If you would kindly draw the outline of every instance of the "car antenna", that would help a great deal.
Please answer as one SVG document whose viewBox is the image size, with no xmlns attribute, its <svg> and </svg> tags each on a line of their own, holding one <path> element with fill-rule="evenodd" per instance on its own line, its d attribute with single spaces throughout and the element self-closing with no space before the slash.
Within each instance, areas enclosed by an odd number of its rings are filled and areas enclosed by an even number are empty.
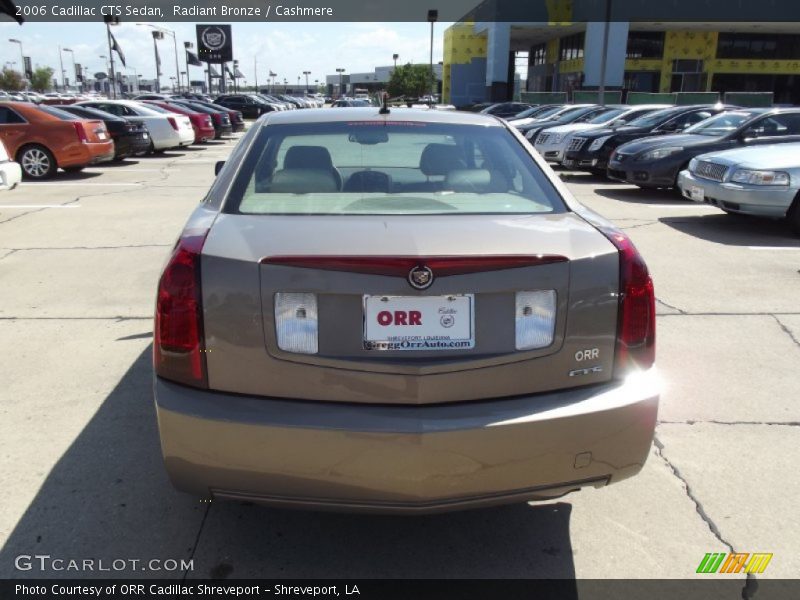
<svg viewBox="0 0 800 600">
<path fill-rule="evenodd" d="M 379 114 L 390 114 L 390 110 L 388 106 L 388 93 L 384 92 L 383 95 L 382 100 L 383 100 L 381 109 L 379 110 Z"/>
</svg>

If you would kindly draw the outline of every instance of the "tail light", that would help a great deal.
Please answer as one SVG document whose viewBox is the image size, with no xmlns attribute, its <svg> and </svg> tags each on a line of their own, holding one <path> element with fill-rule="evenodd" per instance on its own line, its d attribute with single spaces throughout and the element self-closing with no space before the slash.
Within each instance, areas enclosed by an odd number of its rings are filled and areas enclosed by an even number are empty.
<svg viewBox="0 0 800 600">
<path fill-rule="evenodd" d="M 88 142 L 88 137 L 83 122 L 79 121 L 74 121 L 73 124 L 80 142 Z"/>
<path fill-rule="evenodd" d="M 629 238 L 622 232 L 613 228 L 601 228 L 602 233 L 612 242 L 619 252 L 619 305 L 615 362 L 615 376 L 623 376 L 634 370 L 646 370 L 655 363 L 655 302 L 654 287 L 645 262 Z"/>
<path fill-rule="evenodd" d="M 159 281 L 157 298 L 154 333 L 154 369 L 158 376 L 181 383 L 201 388 L 208 388 L 205 354 L 202 309 L 200 267 L 201 252 L 209 229 L 185 230 L 177 243 Z"/>
<path fill-rule="evenodd" d="M 168 120 L 173 129 L 177 131 L 178 129 L 178 125 L 176 119 L 173 117 L 168 117 Z"/>
<path fill-rule="evenodd" d="M 213 125 L 212 120 L 210 116 L 206 116 L 206 120 L 205 124 L 208 126 L 212 126 Z"/>
</svg>

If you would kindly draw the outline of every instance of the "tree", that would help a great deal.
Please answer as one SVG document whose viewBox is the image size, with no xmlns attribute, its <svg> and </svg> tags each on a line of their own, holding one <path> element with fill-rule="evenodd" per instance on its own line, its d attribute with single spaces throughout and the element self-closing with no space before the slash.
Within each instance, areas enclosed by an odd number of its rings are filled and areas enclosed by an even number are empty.
<svg viewBox="0 0 800 600">
<path fill-rule="evenodd" d="M 24 80 L 21 74 L 18 72 L 8 68 L 4 68 L 2 72 L 0 72 L 0 89 L 8 91 L 18 91 L 24 89 Z"/>
<path fill-rule="evenodd" d="M 395 69 L 392 73 L 388 86 L 388 91 L 391 97 L 403 96 L 412 97 L 419 97 L 430 92 L 434 81 L 429 66 L 425 65 L 417 65 L 407 64 Z"/>
<path fill-rule="evenodd" d="M 55 71 L 49 67 L 37 67 L 34 71 L 31 78 L 31 87 L 37 92 L 46 92 L 52 85 L 52 78 Z"/>
</svg>

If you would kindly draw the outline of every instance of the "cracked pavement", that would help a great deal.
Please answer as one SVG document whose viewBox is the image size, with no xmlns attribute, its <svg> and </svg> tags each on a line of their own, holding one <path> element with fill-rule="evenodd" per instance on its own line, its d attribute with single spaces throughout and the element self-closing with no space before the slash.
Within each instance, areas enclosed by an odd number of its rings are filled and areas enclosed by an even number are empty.
<svg viewBox="0 0 800 600">
<path fill-rule="evenodd" d="M 651 267 L 658 297 L 658 363 L 664 382 L 656 439 L 648 462 L 638 476 L 605 489 L 588 489 L 553 502 L 425 517 L 401 518 L 281 511 L 235 502 L 205 503 L 172 490 L 163 471 L 150 389 L 151 320 L 157 274 L 183 223 L 212 180 L 214 161 L 225 158 L 233 142 L 128 161 L 126 166 L 101 166 L 54 180 L 58 185 L 27 184 L 0 197 L 0 346 L 5 350 L 0 371 L 0 451 L 5 469 L 0 470 L 0 577 L 29 577 L 13 568 L 15 555 L 40 553 L 63 557 L 192 559 L 194 569 L 167 573 L 121 571 L 112 575 L 187 578 L 220 577 L 473 577 L 690 578 L 706 552 L 773 552 L 774 558 L 761 578 L 794 577 L 800 570 L 800 520 L 795 507 L 800 485 L 794 473 L 800 446 L 800 241 L 779 223 L 734 218 L 666 192 L 644 191 L 577 173 L 562 173 L 568 186 L 581 201 L 627 230 Z"/>
</svg>

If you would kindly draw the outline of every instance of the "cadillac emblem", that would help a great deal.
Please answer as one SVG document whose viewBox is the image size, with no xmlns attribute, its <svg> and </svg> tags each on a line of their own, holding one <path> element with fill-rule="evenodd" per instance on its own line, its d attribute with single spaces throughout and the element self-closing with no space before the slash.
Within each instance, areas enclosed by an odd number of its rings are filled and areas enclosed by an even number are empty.
<svg viewBox="0 0 800 600">
<path fill-rule="evenodd" d="M 422 290 L 426 289 L 432 285 L 434 279 L 432 270 L 428 267 L 423 265 L 414 266 L 409 272 L 408 277 L 409 284 L 416 289 Z"/>
</svg>

